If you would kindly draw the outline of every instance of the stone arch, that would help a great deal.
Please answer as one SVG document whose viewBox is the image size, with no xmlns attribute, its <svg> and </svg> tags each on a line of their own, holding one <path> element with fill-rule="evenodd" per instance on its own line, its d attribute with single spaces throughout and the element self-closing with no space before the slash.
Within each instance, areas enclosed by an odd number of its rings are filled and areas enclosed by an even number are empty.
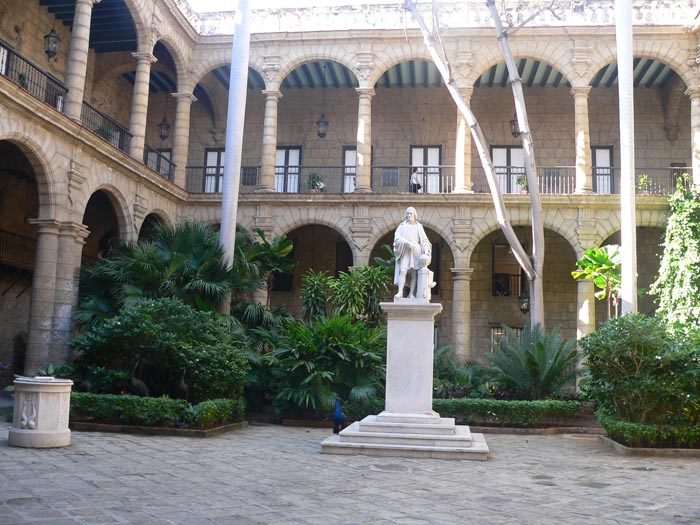
<svg viewBox="0 0 700 525">
<path fill-rule="evenodd" d="M 633 58 L 644 58 L 657 60 L 663 63 L 669 67 L 679 76 L 686 86 L 693 86 L 693 76 L 687 65 L 684 61 L 683 57 L 687 57 L 687 51 L 678 48 L 678 42 L 660 42 L 658 47 L 653 50 L 649 48 L 647 41 L 638 42 L 636 39 L 634 43 Z M 596 46 L 593 61 L 589 69 L 590 76 L 587 80 L 588 86 L 597 73 L 604 67 L 617 60 L 616 48 L 613 44 L 608 46 Z"/>
<path fill-rule="evenodd" d="M 51 163 L 45 152 L 38 143 L 28 136 L 18 133 L 10 133 L 5 135 L 0 135 L 0 141 L 8 141 L 17 147 L 26 157 L 33 169 L 38 190 L 39 211 L 38 218 L 44 219 L 55 218 L 56 212 L 56 189 L 55 176 L 51 167 Z"/>
<path fill-rule="evenodd" d="M 180 48 L 177 44 L 174 38 L 169 35 L 164 35 L 154 42 L 150 48 L 150 52 L 152 53 L 158 43 L 161 43 L 169 53 L 175 66 L 175 77 L 177 91 L 180 92 L 180 87 L 187 85 L 188 76 L 185 65 L 185 61 Z"/>
<path fill-rule="evenodd" d="M 571 70 L 569 64 L 554 60 L 552 56 L 546 52 L 535 42 L 536 49 L 529 49 L 529 45 L 534 43 L 524 42 L 519 45 L 515 44 L 511 46 L 514 60 L 525 59 L 532 59 L 540 62 L 555 69 L 563 75 L 564 79 L 573 85 L 574 81 L 577 75 Z M 482 74 L 495 65 L 504 62 L 503 56 L 499 54 L 498 56 L 491 56 L 484 60 L 484 56 L 480 56 L 479 69 L 475 66 L 467 76 L 466 79 L 469 86 L 472 86 Z M 569 61 L 570 57 L 557 57 Z"/>
<path fill-rule="evenodd" d="M 120 241 L 127 243 L 134 242 L 136 239 L 135 229 L 131 226 L 132 222 L 128 203 L 122 192 L 116 187 L 110 184 L 101 184 L 90 191 L 85 197 L 85 201 L 81 203 L 78 209 L 82 209 L 84 214 L 87 208 L 87 204 L 92 196 L 100 190 L 106 195 L 112 206 L 117 219 Z"/>
<path fill-rule="evenodd" d="M 267 79 L 265 75 L 261 75 L 266 84 L 266 89 L 279 89 L 284 79 L 288 76 L 298 67 L 304 64 L 311 63 L 317 61 L 327 61 L 334 62 L 346 68 L 355 78 L 359 82 L 356 72 L 346 61 L 346 56 L 340 57 L 346 53 L 333 52 L 337 50 L 330 48 L 325 52 L 320 52 L 298 56 L 287 62 L 281 67 L 274 82 Z"/>
<path fill-rule="evenodd" d="M 214 60 L 208 63 L 204 63 L 193 71 L 188 73 L 183 80 L 182 88 L 178 77 L 178 91 L 192 93 L 194 89 L 201 81 L 205 76 L 211 73 L 219 67 L 230 66 L 230 57 L 224 57 L 214 56 Z M 251 60 L 249 63 L 249 69 L 253 70 L 257 73 L 265 80 L 265 77 L 260 66 Z"/>
<path fill-rule="evenodd" d="M 137 50 L 146 49 L 150 49 L 150 29 L 145 20 L 147 10 L 144 0 L 123 0 L 123 1 L 131 16 L 134 24 L 137 37 Z"/>
<path fill-rule="evenodd" d="M 369 87 L 374 87 L 386 71 L 399 64 L 413 60 L 423 60 L 432 62 L 430 55 L 425 46 L 417 48 L 409 43 L 402 42 L 402 45 L 390 47 L 391 54 L 379 55 L 375 57 L 374 68 L 362 85 Z"/>
<path fill-rule="evenodd" d="M 350 246 L 353 256 L 353 264 L 360 259 L 361 254 L 352 237 L 348 235 L 350 228 L 350 220 L 337 222 L 330 220 L 320 211 L 319 216 L 315 216 L 316 209 L 314 208 L 312 213 L 308 216 L 303 218 L 299 217 L 290 221 L 278 225 L 273 234 L 277 236 L 286 235 L 295 230 L 303 227 L 317 225 L 327 227 L 336 232 Z M 343 224 L 344 221 L 348 223 L 346 228 Z"/>
</svg>

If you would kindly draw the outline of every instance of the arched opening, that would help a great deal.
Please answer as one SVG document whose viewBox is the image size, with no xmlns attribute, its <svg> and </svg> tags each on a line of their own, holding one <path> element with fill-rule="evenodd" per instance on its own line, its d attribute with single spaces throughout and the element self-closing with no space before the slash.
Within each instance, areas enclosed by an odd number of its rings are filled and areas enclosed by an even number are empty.
<svg viewBox="0 0 700 525">
<path fill-rule="evenodd" d="M 118 246 L 120 239 L 119 223 L 115 209 L 107 192 L 103 190 L 97 190 L 90 198 L 86 207 L 82 222 L 90 231 L 83 248 L 82 265 L 90 265 L 97 259 L 109 256 L 112 251 Z"/>
<path fill-rule="evenodd" d="M 22 374 L 23 349 L 26 344 L 26 334 L 28 326 L 37 235 L 36 227 L 28 221 L 38 216 L 39 206 L 39 192 L 36 175 L 30 159 L 14 144 L 8 141 L 0 141 L 0 362 L 4 364 L 13 363 L 13 368 L 0 369 L 0 389 L 12 382 L 13 373 Z"/>
<path fill-rule="evenodd" d="M 339 272 L 348 270 L 353 265 L 352 250 L 342 235 L 328 226 L 313 224 L 300 227 L 288 233 L 287 236 L 295 245 L 289 256 L 299 262 L 293 273 L 287 276 L 276 275 L 273 279 L 272 288 L 269 294 L 269 299 L 272 306 L 285 306 L 290 313 L 298 316 L 302 315 L 300 291 L 303 277 L 310 269 L 316 272 L 325 272 L 331 276 L 338 276 Z"/>
<path fill-rule="evenodd" d="M 498 230 L 489 234 L 478 243 L 472 255 L 471 266 L 474 270 L 471 282 L 471 358 L 478 362 L 487 363 L 486 353 L 496 349 L 503 332 L 503 324 L 519 331 L 530 322 L 529 314 L 520 311 L 519 296 L 528 293 L 528 283 L 502 232 Z M 571 275 L 576 266 L 575 252 L 566 240 L 558 233 L 545 229 L 545 243 L 547 250 L 543 268 L 544 280 L 545 321 L 548 331 L 559 325 L 563 337 L 576 338 L 577 285 Z M 529 251 L 531 243 L 530 228 L 523 225 L 514 228 L 523 246 Z"/>
<path fill-rule="evenodd" d="M 165 222 L 160 216 L 154 213 L 151 213 L 145 217 L 143 222 L 139 231 L 138 242 L 153 239 L 157 227 Z"/>
</svg>

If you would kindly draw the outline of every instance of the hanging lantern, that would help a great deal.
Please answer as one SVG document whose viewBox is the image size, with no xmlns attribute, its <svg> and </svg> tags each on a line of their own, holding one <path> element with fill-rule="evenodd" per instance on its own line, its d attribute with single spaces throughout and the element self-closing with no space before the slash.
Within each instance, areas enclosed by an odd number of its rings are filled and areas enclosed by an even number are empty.
<svg viewBox="0 0 700 525">
<path fill-rule="evenodd" d="M 52 28 L 49 33 L 44 36 L 44 50 L 46 55 L 48 59 L 52 59 L 56 57 L 57 53 L 61 40 L 54 28 Z"/>
</svg>

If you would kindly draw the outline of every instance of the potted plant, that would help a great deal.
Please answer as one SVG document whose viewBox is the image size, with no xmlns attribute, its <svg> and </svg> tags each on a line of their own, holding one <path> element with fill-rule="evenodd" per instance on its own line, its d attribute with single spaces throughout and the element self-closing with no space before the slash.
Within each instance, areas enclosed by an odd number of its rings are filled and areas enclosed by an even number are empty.
<svg viewBox="0 0 700 525">
<path fill-rule="evenodd" d="M 520 193 L 524 194 L 528 193 L 528 185 L 527 178 L 525 174 L 521 174 L 523 175 L 518 176 L 516 180 L 516 184 L 521 187 L 520 188 Z"/>
<path fill-rule="evenodd" d="M 309 183 L 310 191 L 314 193 L 323 191 L 325 187 L 325 183 L 323 182 L 322 178 L 319 173 L 315 172 L 309 175 Z"/>
<path fill-rule="evenodd" d="M 651 192 L 652 184 L 648 174 L 644 172 L 639 178 L 637 182 L 637 188 L 640 194 L 645 195 L 649 195 Z"/>
</svg>

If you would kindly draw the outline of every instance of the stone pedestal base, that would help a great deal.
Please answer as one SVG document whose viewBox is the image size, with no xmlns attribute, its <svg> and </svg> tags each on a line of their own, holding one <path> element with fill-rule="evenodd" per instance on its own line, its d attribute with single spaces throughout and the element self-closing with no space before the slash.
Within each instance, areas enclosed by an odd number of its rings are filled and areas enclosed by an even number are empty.
<svg viewBox="0 0 700 525">
<path fill-rule="evenodd" d="M 61 447 L 70 445 L 70 431 L 68 427 L 70 403 L 70 393 L 73 382 L 69 380 L 50 377 L 21 377 L 14 380 L 15 394 L 13 421 L 13 425 L 8 434 L 8 445 L 13 446 L 35 448 L 44 448 Z"/>
<path fill-rule="evenodd" d="M 433 381 L 432 377 L 434 317 L 441 311 L 442 306 L 423 299 L 399 299 L 392 303 L 380 303 L 388 315 L 387 346 L 387 361 L 385 410 L 378 415 L 370 415 L 321 442 L 321 452 L 335 454 L 357 454 L 379 456 L 423 457 L 446 459 L 464 459 L 487 460 L 489 449 L 482 434 L 472 434 L 468 426 L 456 426 L 453 418 L 442 418 L 432 408 Z"/>
<path fill-rule="evenodd" d="M 422 457 L 444 459 L 458 459 L 487 460 L 489 449 L 482 434 L 472 434 L 468 426 L 457 426 L 452 418 L 437 418 L 431 422 L 412 423 L 396 421 L 392 422 L 377 416 L 370 415 L 346 428 L 337 435 L 333 435 L 321 443 L 321 453 L 342 454 L 355 454 L 375 456 Z"/>
</svg>

